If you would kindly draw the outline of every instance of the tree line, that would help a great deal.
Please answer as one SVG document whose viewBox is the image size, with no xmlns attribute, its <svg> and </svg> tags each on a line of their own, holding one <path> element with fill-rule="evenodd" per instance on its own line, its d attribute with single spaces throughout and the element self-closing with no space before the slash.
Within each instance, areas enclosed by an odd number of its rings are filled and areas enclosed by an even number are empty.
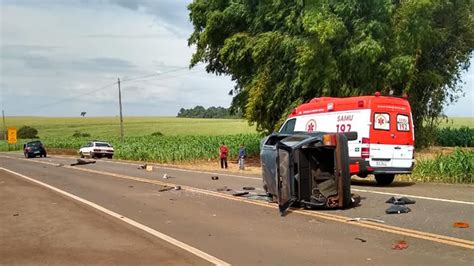
<svg viewBox="0 0 474 266">
<path fill-rule="evenodd" d="M 215 107 L 213 106 L 208 108 L 204 108 L 204 107 L 199 105 L 189 109 L 181 108 L 177 115 L 177 117 L 195 118 L 240 118 L 242 117 L 238 114 L 234 113 L 231 112 L 230 108 L 219 107 Z"/>
<path fill-rule="evenodd" d="M 326 96 L 344 97 L 348 96 L 373 95 L 375 91 L 381 91 L 383 96 L 393 92 L 394 97 L 408 94 L 412 109 L 418 144 L 422 144 L 432 130 L 427 126 L 441 115 L 445 104 L 454 102 L 462 93 L 459 85 L 462 72 L 468 69 L 474 46 L 474 6 L 472 0 L 366 0 L 362 1 L 346 0 L 324 0 L 252 1 L 194 0 L 188 7 L 194 30 L 188 40 L 188 44 L 197 46 L 191 61 L 191 67 L 203 61 L 208 72 L 218 75 L 229 75 L 237 83 L 232 92 L 233 96 L 232 109 L 240 111 L 250 123 L 256 123 L 258 131 L 270 132 L 278 128 L 294 107 L 315 97 Z"/>
</svg>

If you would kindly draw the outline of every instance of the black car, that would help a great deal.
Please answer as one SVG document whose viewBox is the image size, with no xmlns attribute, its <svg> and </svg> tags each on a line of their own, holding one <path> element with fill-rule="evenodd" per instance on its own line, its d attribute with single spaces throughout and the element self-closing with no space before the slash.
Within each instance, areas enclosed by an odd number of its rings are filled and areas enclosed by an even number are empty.
<svg viewBox="0 0 474 266">
<path fill-rule="evenodd" d="M 35 156 L 46 157 L 47 155 L 47 153 L 41 141 L 37 140 L 36 141 L 32 141 L 28 142 L 23 146 L 24 155 L 26 158 L 37 157 Z"/>
<path fill-rule="evenodd" d="M 261 144 L 261 158 L 264 190 L 278 202 L 281 215 L 285 214 L 287 209 L 292 205 L 298 205 L 308 208 L 347 208 L 354 204 L 356 200 L 351 196 L 348 148 L 347 139 L 357 139 L 357 133 L 345 134 L 339 134 L 319 132 L 310 133 L 306 132 L 295 132 L 290 134 L 280 133 L 273 134 L 265 138 Z"/>
</svg>

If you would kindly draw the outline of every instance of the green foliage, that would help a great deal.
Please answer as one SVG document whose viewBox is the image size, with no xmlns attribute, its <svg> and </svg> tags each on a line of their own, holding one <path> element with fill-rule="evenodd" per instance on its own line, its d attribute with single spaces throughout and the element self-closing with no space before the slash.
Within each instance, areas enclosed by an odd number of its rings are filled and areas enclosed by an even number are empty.
<svg viewBox="0 0 474 266">
<path fill-rule="evenodd" d="M 243 112 L 247 121 L 257 124 L 258 131 L 271 131 L 276 129 L 295 105 L 320 96 L 349 96 L 373 94 L 378 89 L 385 95 L 392 89 L 396 97 L 408 92 L 412 106 L 417 138 L 422 134 L 423 120 L 438 117 L 445 103 L 453 101 L 459 91 L 458 84 L 461 72 L 467 69 L 474 45 L 474 21 L 472 0 L 369 0 L 365 1 L 341 0 L 304 1 L 300 0 L 286 1 L 273 0 L 257 1 L 236 0 L 232 1 L 214 0 L 194 0 L 188 7 L 194 30 L 188 40 L 189 45 L 197 45 L 191 61 L 191 66 L 204 61 L 208 72 L 230 75 L 236 83 L 232 108 Z"/>
<path fill-rule="evenodd" d="M 77 138 L 82 137 L 88 137 L 92 136 L 88 133 L 77 131 L 76 130 L 72 136 L 73 137 Z"/>
<path fill-rule="evenodd" d="M 457 129 L 448 127 L 444 128 L 438 130 L 437 133 L 436 144 L 440 146 L 448 146 L 452 147 L 456 146 L 469 147 L 474 147 L 474 128 L 462 127 Z"/>
<path fill-rule="evenodd" d="M 209 159 L 216 159 L 218 156 L 218 150 L 220 143 L 225 142 L 230 151 L 229 154 L 231 158 L 236 158 L 238 154 L 238 148 L 241 143 L 245 144 L 248 155 L 258 155 L 261 136 L 255 133 L 253 134 L 221 135 L 209 136 L 192 135 L 170 136 L 150 136 L 126 137 L 123 143 L 119 137 L 104 139 L 112 144 L 115 150 L 114 157 L 120 159 L 147 161 L 166 163 L 178 161 L 191 161 Z M 43 139 L 43 143 L 49 148 L 70 149 L 79 149 L 82 145 L 91 140 L 87 138 L 49 138 Z"/>
<path fill-rule="evenodd" d="M 177 117 L 198 118 L 239 118 L 239 115 L 235 114 L 232 114 L 230 109 L 225 108 L 221 107 L 214 107 L 214 106 L 207 108 L 207 109 L 203 107 L 198 105 L 193 108 L 189 109 L 187 109 L 181 108 L 178 114 L 177 113 Z"/>
<path fill-rule="evenodd" d="M 464 151 L 457 147 L 452 154 L 446 155 L 437 155 L 435 159 L 418 160 L 412 175 L 413 180 L 427 182 L 463 183 L 473 183 L 474 171 L 474 151 Z"/>
<path fill-rule="evenodd" d="M 17 138 L 20 139 L 31 139 L 38 138 L 38 130 L 35 128 L 28 126 L 22 126 L 17 132 Z"/>
</svg>

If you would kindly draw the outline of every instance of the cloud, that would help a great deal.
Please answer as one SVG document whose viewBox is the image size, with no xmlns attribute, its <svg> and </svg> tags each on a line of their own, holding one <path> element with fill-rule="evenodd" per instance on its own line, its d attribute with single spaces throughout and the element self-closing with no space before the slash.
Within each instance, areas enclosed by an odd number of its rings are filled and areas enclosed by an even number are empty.
<svg viewBox="0 0 474 266">
<path fill-rule="evenodd" d="M 145 12 L 151 14 L 157 19 L 157 23 L 164 27 L 168 30 L 181 37 L 189 35 L 192 29 L 187 8 L 187 5 L 192 1 L 186 0 L 162 0 L 158 1 L 152 0 L 108 0 L 112 3 L 131 10 L 139 12 Z"/>
</svg>

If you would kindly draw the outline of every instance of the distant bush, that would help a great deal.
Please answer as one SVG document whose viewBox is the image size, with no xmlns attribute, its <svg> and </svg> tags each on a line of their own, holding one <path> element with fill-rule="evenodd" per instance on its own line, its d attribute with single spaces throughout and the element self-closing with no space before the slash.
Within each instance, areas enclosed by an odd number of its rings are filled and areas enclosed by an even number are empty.
<svg viewBox="0 0 474 266">
<path fill-rule="evenodd" d="M 473 183 L 474 173 L 474 151 L 464 151 L 460 148 L 456 148 L 451 154 L 446 155 L 438 154 L 435 159 L 426 159 L 417 161 L 412 176 L 415 180 L 425 182 L 461 183 Z"/>
<path fill-rule="evenodd" d="M 40 138 L 36 135 L 38 134 L 38 130 L 32 127 L 28 126 L 22 126 L 17 132 L 17 138 L 20 139 L 29 139 Z"/>
<path fill-rule="evenodd" d="M 158 131 L 153 133 L 152 132 L 151 136 L 163 136 L 163 133 L 162 133 Z"/>
<path fill-rule="evenodd" d="M 76 138 L 83 137 L 88 137 L 92 136 L 88 133 L 84 133 L 79 131 L 75 131 L 73 135 L 71 136 L 74 137 L 78 137 Z"/>
<path fill-rule="evenodd" d="M 446 127 L 448 128 L 437 129 L 436 140 L 437 145 L 442 146 L 448 146 L 452 147 L 455 146 L 470 147 L 474 147 L 474 128 L 464 127 L 458 128 L 454 128 Z"/>
</svg>

